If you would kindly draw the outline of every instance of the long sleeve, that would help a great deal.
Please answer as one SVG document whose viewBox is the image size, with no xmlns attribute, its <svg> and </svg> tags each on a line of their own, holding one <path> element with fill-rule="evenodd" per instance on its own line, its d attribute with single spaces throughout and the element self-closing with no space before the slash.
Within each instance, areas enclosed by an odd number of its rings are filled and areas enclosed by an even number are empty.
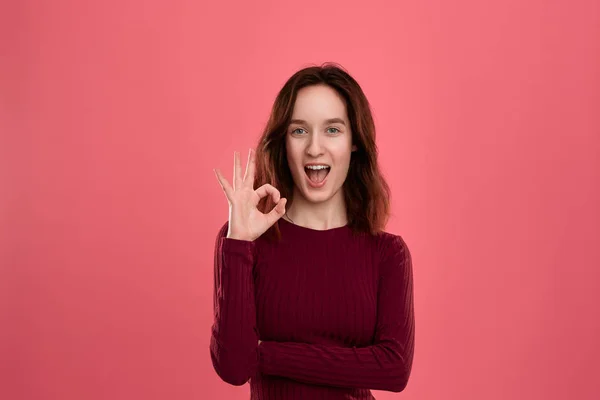
<svg viewBox="0 0 600 400">
<path fill-rule="evenodd" d="M 411 255 L 403 239 L 397 235 L 389 235 L 380 266 L 377 300 L 377 318 L 374 345 L 360 348 L 336 347 L 323 345 L 287 342 L 262 342 L 259 347 L 259 369 L 262 374 L 281 376 L 306 383 L 351 388 L 362 388 L 400 392 L 406 387 L 411 372 L 414 350 L 415 323 L 413 297 L 413 276 Z"/>
<path fill-rule="evenodd" d="M 222 380 L 236 386 L 243 385 L 257 372 L 258 360 L 258 341 L 252 272 L 254 262 L 255 242 L 226 238 L 229 223 L 225 223 L 217 236 L 215 247 L 214 270 L 214 295 L 213 299 L 214 319 L 210 344 L 210 350 L 213 367 Z"/>
</svg>

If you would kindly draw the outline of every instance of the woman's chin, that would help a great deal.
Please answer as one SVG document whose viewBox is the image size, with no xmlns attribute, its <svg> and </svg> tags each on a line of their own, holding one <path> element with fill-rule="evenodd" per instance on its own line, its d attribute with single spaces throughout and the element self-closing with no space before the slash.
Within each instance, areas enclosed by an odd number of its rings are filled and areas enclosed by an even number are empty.
<svg viewBox="0 0 600 400">
<path fill-rule="evenodd" d="M 330 189 L 327 184 L 324 188 L 319 189 L 315 189 L 304 185 L 302 192 L 303 197 L 310 203 L 321 203 L 329 200 L 335 196 L 335 192 Z"/>
</svg>

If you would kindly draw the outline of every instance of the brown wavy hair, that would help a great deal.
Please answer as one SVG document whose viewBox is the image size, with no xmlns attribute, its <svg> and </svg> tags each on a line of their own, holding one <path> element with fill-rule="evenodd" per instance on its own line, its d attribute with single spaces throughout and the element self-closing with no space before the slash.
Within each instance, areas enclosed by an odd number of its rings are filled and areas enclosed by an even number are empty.
<svg viewBox="0 0 600 400">
<path fill-rule="evenodd" d="M 378 163 L 378 150 L 376 144 L 376 131 L 369 102 L 357 81 L 341 66 L 335 63 L 326 63 L 319 66 L 311 66 L 300 70 L 290 77 L 277 95 L 267 123 L 256 147 L 256 162 L 255 189 L 268 182 L 280 191 L 281 196 L 288 199 L 286 209 L 291 205 L 294 183 L 288 164 L 285 139 L 292 115 L 298 91 L 305 87 L 315 85 L 326 85 L 334 89 L 345 101 L 352 134 L 352 141 L 358 148 L 352 153 L 347 177 L 343 185 L 343 190 L 349 227 L 356 233 L 376 234 L 384 230 L 390 216 L 390 189 L 381 172 Z M 257 207 L 263 213 L 269 212 L 276 205 L 269 196 L 262 199 Z M 277 222 L 265 234 L 279 238 L 281 234 Z"/>
</svg>

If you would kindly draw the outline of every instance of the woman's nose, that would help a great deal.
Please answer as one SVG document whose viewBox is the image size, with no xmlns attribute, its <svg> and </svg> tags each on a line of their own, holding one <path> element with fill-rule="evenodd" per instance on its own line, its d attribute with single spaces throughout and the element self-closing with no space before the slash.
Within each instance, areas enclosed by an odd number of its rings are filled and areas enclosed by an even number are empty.
<svg viewBox="0 0 600 400">
<path fill-rule="evenodd" d="M 321 141 L 318 135 L 312 134 L 310 137 L 307 149 L 307 154 L 313 157 L 317 157 L 322 154 L 322 146 Z"/>
</svg>

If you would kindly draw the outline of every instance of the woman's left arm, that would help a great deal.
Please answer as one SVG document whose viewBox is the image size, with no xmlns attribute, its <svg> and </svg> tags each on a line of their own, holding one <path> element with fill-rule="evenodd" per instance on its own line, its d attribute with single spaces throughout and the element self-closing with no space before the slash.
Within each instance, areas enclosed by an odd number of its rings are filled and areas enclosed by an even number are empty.
<svg viewBox="0 0 600 400">
<path fill-rule="evenodd" d="M 406 386 L 411 372 L 414 352 L 415 332 L 412 261 L 410 252 L 404 240 L 399 235 L 390 235 L 388 246 L 382 261 L 379 280 L 377 307 L 377 321 L 374 345 L 359 348 L 337 347 L 325 345 L 262 341 L 259 346 L 259 371 L 264 374 L 281 376 L 307 383 L 352 388 L 360 388 L 398 392 L 402 391 Z"/>
</svg>

